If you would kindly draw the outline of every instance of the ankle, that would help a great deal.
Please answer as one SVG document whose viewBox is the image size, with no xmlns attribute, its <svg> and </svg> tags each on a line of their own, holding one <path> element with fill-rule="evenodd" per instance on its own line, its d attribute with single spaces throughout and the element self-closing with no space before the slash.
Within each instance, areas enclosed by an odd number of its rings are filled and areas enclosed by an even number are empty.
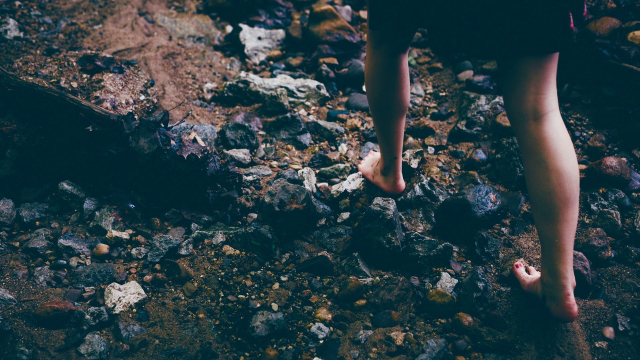
<svg viewBox="0 0 640 360">
<path fill-rule="evenodd" d="M 546 275 L 542 274 L 540 279 L 542 288 L 557 291 L 568 290 L 572 292 L 576 286 L 576 282 L 575 277 L 572 271 L 568 274 L 565 273 L 557 275 Z"/>
<path fill-rule="evenodd" d="M 397 161 L 392 161 L 389 163 L 385 163 L 381 157 L 380 164 L 380 173 L 383 177 L 388 178 L 402 179 L 402 163 Z"/>
</svg>

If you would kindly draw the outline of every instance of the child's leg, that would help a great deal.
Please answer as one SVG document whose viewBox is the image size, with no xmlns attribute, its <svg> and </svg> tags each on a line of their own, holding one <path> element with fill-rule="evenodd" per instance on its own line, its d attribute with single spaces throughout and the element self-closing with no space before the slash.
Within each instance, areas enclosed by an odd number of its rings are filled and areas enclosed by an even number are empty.
<svg viewBox="0 0 640 360">
<path fill-rule="evenodd" d="M 387 30 L 371 29 L 367 37 L 367 50 L 365 79 L 367 95 L 381 153 L 372 152 L 362 161 L 358 168 L 366 178 L 386 192 L 396 194 L 400 193 L 404 190 L 405 186 L 401 171 L 402 163 L 401 159 L 404 133 L 405 118 L 410 98 L 410 84 L 408 62 L 409 46 L 416 30 L 391 29 Z"/>
<path fill-rule="evenodd" d="M 541 243 L 541 273 L 530 267 L 526 271 L 521 263 L 514 264 L 513 271 L 524 289 L 545 299 L 545 303 L 553 315 L 564 321 L 573 321 L 577 316 L 578 310 L 573 293 L 575 282 L 573 271 L 573 247 L 579 211 L 579 170 L 573 145 L 560 113 L 557 96 L 556 79 L 558 58 L 557 54 L 527 57 L 506 64 L 504 84 L 505 103 L 508 115 L 520 145 L 528 190 L 535 223 Z"/>
</svg>

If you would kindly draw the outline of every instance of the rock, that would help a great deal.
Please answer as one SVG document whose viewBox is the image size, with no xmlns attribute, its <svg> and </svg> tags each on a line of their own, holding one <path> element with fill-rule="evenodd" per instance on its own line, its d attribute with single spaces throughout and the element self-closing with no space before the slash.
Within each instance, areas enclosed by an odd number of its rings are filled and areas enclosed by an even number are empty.
<svg viewBox="0 0 640 360">
<path fill-rule="evenodd" d="M 615 316 L 616 325 L 616 329 L 619 333 L 624 334 L 628 333 L 632 328 L 631 327 L 631 323 L 630 325 L 631 320 L 630 318 L 618 313 Z"/>
<path fill-rule="evenodd" d="M 311 192 L 314 193 L 316 192 L 316 179 L 314 171 L 310 168 L 306 167 L 298 171 L 298 175 L 303 179 L 303 183 L 306 189 Z"/>
<path fill-rule="evenodd" d="M 14 204 L 12 200 L 4 198 L 6 199 L 0 200 L 0 225 L 10 225 L 14 222 L 16 215 L 16 209 Z"/>
<path fill-rule="evenodd" d="M 34 269 L 32 274 L 34 279 L 37 284 L 41 285 L 50 280 L 53 274 L 53 271 L 47 266 L 43 266 Z"/>
<path fill-rule="evenodd" d="M 488 158 L 487 154 L 485 153 L 483 149 L 475 149 L 469 156 L 466 161 L 465 168 L 471 170 L 476 170 L 480 169 L 485 166 L 486 166 Z"/>
<path fill-rule="evenodd" d="M 352 302 L 357 300 L 361 298 L 367 292 L 363 285 L 358 279 L 353 277 L 350 277 L 344 280 L 340 286 L 339 291 L 336 295 L 336 300 L 340 302 Z"/>
<path fill-rule="evenodd" d="M 398 312 L 391 310 L 385 310 L 380 312 L 373 316 L 371 320 L 372 325 L 376 328 L 386 328 L 393 327 L 397 325 L 401 322 L 400 315 Z"/>
<path fill-rule="evenodd" d="M 350 174 L 344 182 L 331 186 L 331 192 L 332 196 L 336 198 L 344 194 L 351 196 L 355 196 L 361 193 L 364 189 L 365 179 L 359 171 L 358 173 Z"/>
<path fill-rule="evenodd" d="M 284 179 L 277 179 L 269 189 L 262 200 L 262 208 L 265 216 L 273 220 L 273 227 L 285 234 L 293 233 L 306 228 L 313 227 L 318 219 L 318 214 L 314 199 L 309 191 L 304 187 L 286 182 Z"/>
<path fill-rule="evenodd" d="M 406 337 L 406 333 L 397 331 L 389 333 L 389 337 L 393 343 L 397 346 L 402 346 L 404 343 Z"/>
<path fill-rule="evenodd" d="M 17 212 L 20 218 L 25 224 L 29 224 L 33 223 L 38 220 L 42 219 L 46 216 L 46 212 L 48 209 L 48 205 L 40 203 L 24 203 L 17 208 Z"/>
<path fill-rule="evenodd" d="M 116 283 L 112 283 L 106 287 L 104 294 L 105 305 L 112 310 L 113 314 L 117 314 L 132 307 L 137 303 L 147 298 L 147 296 L 141 286 L 134 280 L 123 285 Z"/>
<path fill-rule="evenodd" d="M 493 124 L 495 129 L 499 134 L 503 134 L 504 135 L 512 133 L 512 130 L 511 125 L 506 112 L 501 112 L 503 113 L 498 114 L 495 119 Z"/>
<path fill-rule="evenodd" d="M 442 271 L 440 280 L 438 281 L 436 285 L 436 289 L 439 289 L 444 291 L 450 294 L 454 291 L 453 290 L 458 282 L 458 280 L 454 278 L 452 278 L 447 272 L 443 272 Z"/>
<path fill-rule="evenodd" d="M 91 254 L 97 258 L 101 258 L 109 256 L 110 252 L 110 248 L 109 245 L 105 244 L 99 243 L 94 248 Z"/>
<path fill-rule="evenodd" d="M 88 360 L 98 360 L 107 359 L 109 354 L 109 346 L 106 340 L 96 332 L 92 332 L 87 334 L 82 344 L 77 349 L 78 353 Z"/>
<path fill-rule="evenodd" d="M 422 176 L 422 181 L 418 182 L 412 188 L 408 188 L 402 196 L 398 200 L 398 205 L 401 209 L 408 208 L 412 209 L 421 207 L 428 204 L 433 204 L 437 205 L 444 201 L 449 195 L 445 191 L 440 189 L 433 183 L 429 181 L 426 177 Z"/>
<path fill-rule="evenodd" d="M 248 165 L 250 164 L 252 160 L 250 152 L 248 149 L 233 149 L 229 150 L 223 150 L 223 152 L 227 155 L 230 160 L 238 164 L 244 165 Z"/>
<path fill-rule="evenodd" d="M 300 263 L 297 267 L 297 272 L 307 272 L 315 275 L 322 276 L 333 276 L 335 272 L 334 264 L 329 257 L 323 254 L 318 256 L 312 257 Z"/>
<path fill-rule="evenodd" d="M 497 86 L 497 81 L 492 76 L 488 75 L 475 75 L 465 80 L 466 88 L 471 91 L 482 93 L 490 93 L 496 90 Z"/>
<path fill-rule="evenodd" d="M 260 103 L 266 106 L 265 110 L 272 113 L 280 113 L 285 112 L 291 109 L 291 104 L 297 105 L 306 101 L 316 105 L 320 104 L 329 99 L 330 96 L 323 84 L 317 81 L 309 79 L 295 79 L 289 76 L 281 74 L 274 78 L 262 78 L 252 74 L 243 73 L 235 79 L 226 83 L 221 94 L 222 98 L 236 99 L 241 101 L 246 104 L 251 104 Z"/>
<path fill-rule="evenodd" d="M 310 328 L 310 332 L 315 335 L 318 339 L 319 340 L 321 340 L 325 338 L 329 335 L 331 331 L 328 327 L 323 324 L 319 322 L 317 322 Z"/>
<path fill-rule="evenodd" d="M 342 261 L 341 265 L 345 273 L 350 276 L 354 276 L 358 278 L 371 278 L 371 274 L 369 269 L 365 262 L 363 261 L 358 253 L 354 253 Z"/>
<path fill-rule="evenodd" d="M 621 217 L 619 212 L 615 210 L 609 209 L 603 209 L 598 212 L 593 225 L 603 229 L 606 233 L 610 235 L 615 236 L 620 234 L 622 228 Z"/>
<path fill-rule="evenodd" d="M 365 77 L 365 65 L 363 61 L 357 60 L 352 60 L 348 67 L 347 67 L 346 71 L 340 73 L 340 79 L 346 86 L 351 87 L 356 89 L 360 89 L 364 85 Z M 357 108 L 352 110 L 358 110 Z"/>
<path fill-rule="evenodd" d="M 218 130 L 214 125 L 210 124 L 197 124 L 184 122 L 171 128 L 171 132 L 176 135 L 179 139 L 183 139 L 186 136 L 190 136 L 194 131 L 198 136 L 212 153 L 215 149 L 215 142 L 218 136 Z"/>
<path fill-rule="evenodd" d="M 602 333 L 605 338 L 612 341 L 615 339 L 615 331 L 613 327 L 607 326 L 609 327 L 605 327 L 602 329 Z"/>
<path fill-rule="evenodd" d="M 146 329 L 135 322 L 124 323 L 123 321 L 120 321 L 116 324 L 114 333 L 122 342 L 129 344 L 130 340 L 138 335 L 145 333 Z"/>
<path fill-rule="evenodd" d="M 640 174 L 639 174 L 630 168 L 625 159 L 610 156 L 590 164 L 586 171 L 586 176 L 589 178 L 599 186 L 608 187 L 615 187 L 625 191 L 632 191 L 632 192 L 640 190 Z"/>
<path fill-rule="evenodd" d="M 314 311 L 314 317 L 316 320 L 328 322 L 332 321 L 333 316 L 332 315 L 330 311 L 326 308 L 325 307 L 321 307 Z"/>
<path fill-rule="evenodd" d="M 351 227 L 340 225 L 335 226 L 316 231 L 311 235 L 316 244 L 334 253 L 342 253 L 350 247 L 351 243 L 351 237 L 352 231 Z"/>
<path fill-rule="evenodd" d="M 524 187 L 525 183 L 524 172 L 524 168 L 522 163 L 522 159 L 519 146 L 515 137 L 504 139 L 498 141 L 495 151 L 494 162 L 495 168 L 499 179 L 506 185 L 511 188 L 518 187 Z"/>
<path fill-rule="evenodd" d="M 304 121 L 297 113 L 293 114 L 290 113 L 264 122 L 265 130 L 267 132 L 278 140 L 295 146 L 298 148 L 307 148 L 312 142 L 311 135 L 308 130 Z"/>
<path fill-rule="evenodd" d="M 502 97 L 490 95 L 483 95 L 470 92 L 464 90 L 462 97 L 461 104 L 459 108 L 459 120 L 449 134 L 449 140 L 453 142 L 457 142 L 474 141 L 478 139 L 491 118 L 496 114 L 504 112 L 504 105 Z"/>
<path fill-rule="evenodd" d="M 97 210 L 99 205 L 97 199 L 91 198 L 86 198 L 83 204 L 83 209 L 84 217 L 85 219 L 89 219 L 94 215 Z"/>
<path fill-rule="evenodd" d="M 610 17 L 603 17 L 592 21 L 587 25 L 587 29 L 594 35 L 601 37 L 608 37 L 618 30 L 622 24 L 620 20 Z"/>
<path fill-rule="evenodd" d="M 243 123 L 233 122 L 225 125 L 220 132 L 221 140 L 225 147 L 233 149 L 258 149 L 259 143 L 255 130 L 250 126 Z"/>
<path fill-rule="evenodd" d="M 312 40 L 318 43 L 330 44 L 345 49 L 350 48 L 354 48 L 360 40 L 358 33 L 353 29 L 345 19 L 341 17 L 334 7 L 328 4 L 321 2 L 314 4 L 308 22 L 308 27 Z"/>
<path fill-rule="evenodd" d="M 23 247 L 26 251 L 34 253 L 39 255 L 44 256 L 47 250 L 51 247 L 51 243 L 49 239 L 51 235 L 51 231 L 46 228 L 41 228 L 28 235 L 27 240 Z"/>
<path fill-rule="evenodd" d="M 245 47 L 245 53 L 250 61 L 256 65 L 265 60 L 271 51 L 277 49 L 283 44 L 286 34 L 284 30 L 280 29 L 271 30 L 255 27 L 251 27 L 244 24 L 238 24 L 241 29 L 239 36 L 240 41 Z"/>
<path fill-rule="evenodd" d="M 431 289 L 427 295 L 426 302 L 427 307 L 426 308 L 430 315 L 437 318 L 444 318 L 448 317 L 455 311 L 456 303 L 456 298 L 452 295 L 444 290 L 438 289 Z"/>
<path fill-rule="evenodd" d="M 474 70 L 474 66 L 473 65 L 470 61 L 466 60 L 461 62 L 460 62 L 455 65 L 454 70 L 455 73 L 458 74 L 465 71 Z"/>
<path fill-rule="evenodd" d="M 640 45 L 640 30 L 630 32 L 627 36 L 627 39 L 628 41 L 637 45 Z"/>
<path fill-rule="evenodd" d="M 288 169 L 281 171 L 276 175 L 276 179 L 283 179 L 292 184 L 301 185 L 303 185 L 303 179 L 302 179 L 297 171 L 293 169 Z"/>
<path fill-rule="evenodd" d="M 180 244 L 180 239 L 167 235 L 159 235 L 154 237 L 151 241 L 151 248 L 147 256 L 148 260 L 151 262 L 159 262 L 169 251 L 177 249 Z"/>
<path fill-rule="evenodd" d="M 12 40 L 15 38 L 23 38 L 23 33 L 19 31 L 19 24 L 13 19 L 8 17 L 0 20 L 0 35 L 8 40 Z"/>
<path fill-rule="evenodd" d="M 17 304 L 17 302 L 15 298 L 10 294 L 8 290 L 1 288 L 0 289 L 0 309 L 4 310 L 9 307 Z"/>
<path fill-rule="evenodd" d="M 357 93 L 353 93 L 349 98 L 345 104 L 346 108 L 354 111 L 358 111 L 369 112 L 369 105 L 367 97 L 365 94 Z"/>
<path fill-rule="evenodd" d="M 196 15 L 178 14 L 171 16 L 167 16 L 156 12 L 154 19 L 159 26 L 166 28 L 173 38 L 186 40 L 188 44 L 203 44 L 207 46 L 219 45 L 222 34 L 217 28 L 209 16 L 205 15 Z"/>
<path fill-rule="evenodd" d="M 12 328 L 8 321 L 0 317 L 0 340 L 3 340 L 8 337 L 11 333 L 13 329 Z"/>
<path fill-rule="evenodd" d="M 282 312 L 272 312 L 263 310 L 256 313 L 251 320 L 249 330 L 252 336 L 257 337 L 263 337 L 272 335 L 276 333 L 281 330 L 285 329 L 286 323 Z"/>
<path fill-rule="evenodd" d="M 360 158 L 363 159 L 372 151 L 379 152 L 380 150 L 379 145 L 371 142 L 366 142 L 362 147 L 360 151 Z"/>
<path fill-rule="evenodd" d="M 489 311 L 494 310 L 497 306 L 492 284 L 485 275 L 485 271 L 482 267 L 476 266 L 473 269 L 461 283 L 458 293 L 459 295 L 458 299 L 463 310 L 469 313 L 479 316 L 483 316 Z"/>
<path fill-rule="evenodd" d="M 317 176 L 322 179 L 326 179 L 326 180 L 335 178 L 346 179 L 351 171 L 351 166 L 347 164 L 336 164 L 329 167 L 319 169 Z"/>
<path fill-rule="evenodd" d="M 90 256 L 91 254 L 90 245 L 86 239 L 80 237 L 73 233 L 66 233 L 61 236 L 58 241 L 57 245 L 61 252 L 69 256 L 77 256 L 81 255 Z"/>
<path fill-rule="evenodd" d="M 467 331 L 467 332 L 474 329 L 476 325 L 474 319 L 468 314 L 460 312 L 454 315 L 452 323 L 454 327 L 462 331 Z"/>
<path fill-rule="evenodd" d="M 109 322 L 109 315 L 104 307 L 91 307 L 86 311 L 87 323 L 89 327 L 93 326 L 94 327 L 105 325 Z"/>
<path fill-rule="evenodd" d="M 590 294 L 593 283 L 593 280 L 590 263 L 583 253 L 574 250 L 573 255 L 573 265 L 574 273 L 576 281 L 576 286 L 574 291 L 577 296 L 585 298 Z"/>
<path fill-rule="evenodd" d="M 75 306 L 71 303 L 67 301 L 54 300 L 41 305 L 33 313 L 35 319 L 41 324 L 48 327 L 62 327 L 67 323 L 76 310 Z"/>
<path fill-rule="evenodd" d="M 474 76 L 474 71 L 472 70 L 466 70 L 457 74 L 457 81 L 463 83 Z"/>
<path fill-rule="evenodd" d="M 426 119 L 419 119 L 421 120 L 409 122 L 407 126 L 406 132 L 410 135 L 417 138 L 425 138 L 430 136 L 436 133 L 436 129 L 434 125 L 434 122 Z"/>
<path fill-rule="evenodd" d="M 453 357 L 449 351 L 448 352 L 447 343 L 445 339 L 431 339 L 425 342 L 423 349 L 424 353 L 418 356 L 415 360 L 445 360 L 450 359 Z"/>
<path fill-rule="evenodd" d="M 401 225 L 400 216 L 394 199 L 377 197 L 366 211 L 356 227 L 354 231 L 354 236 L 364 250 L 362 252 L 365 257 L 370 257 L 373 262 L 383 263 L 388 267 L 398 257 L 404 246 L 403 242 L 404 236 Z"/>
<path fill-rule="evenodd" d="M 480 258 L 484 263 L 499 259 L 501 256 L 502 240 L 489 234 L 488 232 L 484 231 L 480 231 L 474 236 L 475 250 Z"/>
<path fill-rule="evenodd" d="M 62 199 L 69 203 L 76 204 L 82 204 L 86 196 L 85 192 L 77 185 L 67 180 L 62 182 L 58 186 L 58 192 Z"/>
<path fill-rule="evenodd" d="M 94 219 L 89 225 L 89 230 L 93 233 L 97 235 L 103 236 L 107 234 L 110 230 L 121 230 L 121 224 L 117 221 L 116 216 L 117 212 L 105 206 L 104 208 L 96 212 Z"/>
<path fill-rule="evenodd" d="M 443 243 L 439 241 L 414 232 L 411 232 L 406 235 L 407 245 L 405 253 L 404 265 L 409 267 L 415 271 L 423 271 L 435 267 L 447 266 L 453 254 L 453 245 L 449 243 Z"/>
<path fill-rule="evenodd" d="M 334 140 L 345 133 L 345 129 L 343 127 L 336 123 L 320 120 L 315 121 L 307 122 L 307 127 L 314 133 L 324 139 L 330 141 Z"/>
<path fill-rule="evenodd" d="M 353 12 L 351 6 L 347 5 L 346 6 L 342 6 L 336 5 L 335 8 L 336 10 L 345 21 L 350 22 L 352 21 L 352 16 Z"/>
<path fill-rule="evenodd" d="M 442 202 L 435 212 L 436 226 L 445 233 L 446 236 L 458 237 L 471 236 L 481 228 L 491 226 L 501 219 L 506 213 L 506 202 L 500 193 L 494 188 L 488 185 L 477 185 L 466 189 L 451 197 Z M 462 223 L 466 225 L 463 228 L 458 225 Z"/>
<path fill-rule="evenodd" d="M 270 177 L 273 173 L 273 171 L 267 166 L 262 165 L 259 165 L 245 169 L 240 169 L 239 172 L 245 176 L 245 178 L 257 178 Z"/>
<path fill-rule="evenodd" d="M 115 269 L 113 263 L 100 263 L 92 262 L 91 265 L 76 269 L 71 275 L 70 281 L 77 287 L 94 287 L 107 284 L 112 281 L 115 275 Z"/>
</svg>

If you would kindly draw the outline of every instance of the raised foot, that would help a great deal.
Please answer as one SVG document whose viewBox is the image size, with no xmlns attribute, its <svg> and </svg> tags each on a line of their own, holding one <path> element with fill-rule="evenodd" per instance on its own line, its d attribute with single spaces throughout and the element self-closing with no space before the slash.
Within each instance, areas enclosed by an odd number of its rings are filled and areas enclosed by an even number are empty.
<svg viewBox="0 0 640 360">
<path fill-rule="evenodd" d="M 534 295 L 543 301 L 545 305 L 553 316 L 560 321 L 565 322 L 572 322 L 578 317 L 578 307 L 574 295 L 575 282 L 567 286 L 561 285 L 543 283 L 541 279 L 541 273 L 531 266 L 526 267 L 522 262 L 516 262 L 513 266 L 512 270 L 524 291 Z"/>
<path fill-rule="evenodd" d="M 364 177 L 373 183 L 385 192 L 396 195 L 402 193 L 405 188 L 405 182 L 401 174 L 398 175 L 394 174 L 384 175 L 380 165 L 381 163 L 381 157 L 379 152 L 371 151 L 361 162 L 358 166 L 358 169 Z"/>
</svg>

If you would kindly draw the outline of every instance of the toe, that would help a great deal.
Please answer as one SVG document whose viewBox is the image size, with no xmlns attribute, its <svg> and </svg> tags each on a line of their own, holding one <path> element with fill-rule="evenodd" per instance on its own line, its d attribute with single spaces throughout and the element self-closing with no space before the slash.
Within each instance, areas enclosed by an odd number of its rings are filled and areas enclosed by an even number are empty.
<svg viewBox="0 0 640 360">
<path fill-rule="evenodd" d="M 527 268 L 528 272 L 531 276 L 538 276 L 541 274 L 532 266 L 528 266 Z"/>
</svg>

